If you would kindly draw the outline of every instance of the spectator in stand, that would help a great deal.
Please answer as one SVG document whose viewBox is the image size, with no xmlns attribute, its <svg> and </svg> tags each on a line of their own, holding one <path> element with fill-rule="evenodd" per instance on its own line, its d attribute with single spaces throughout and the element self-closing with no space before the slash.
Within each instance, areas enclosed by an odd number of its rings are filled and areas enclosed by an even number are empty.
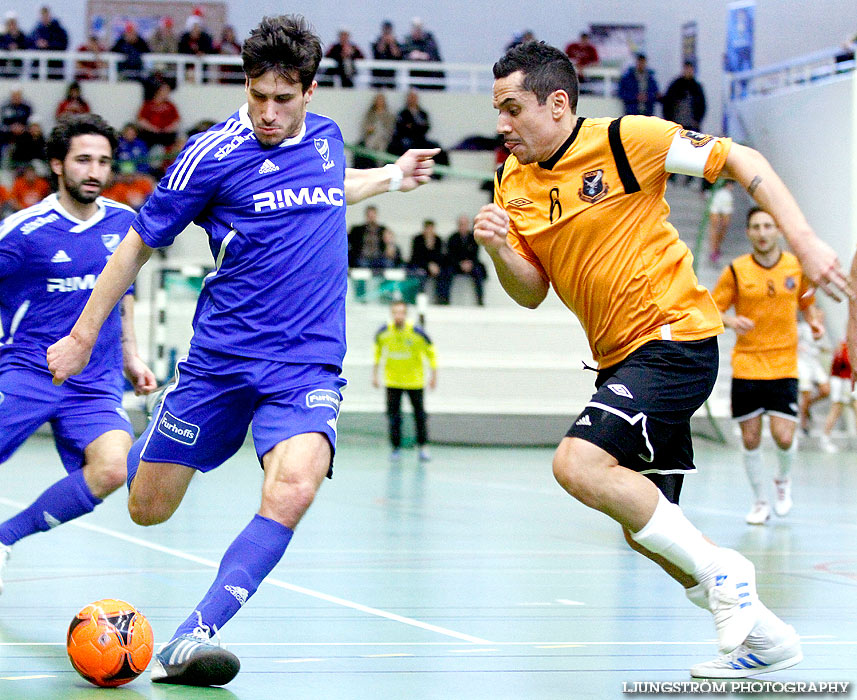
<svg viewBox="0 0 857 700">
<path fill-rule="evenodd" d="M 531 41 L 535 41 L 536 39 L 534 32 L 530 30 L 524 30 L 524 31 L 513 36 L 512 40 L 508 43 L 505 49 L 506 51 L 519 45 Z"/>
<path fill-rule="evenodd" d="M 843 341 L 839 345 L 832 361 L 830 383 L 830 396 L 831 404 L 820 440 L 820 445 L 824 451 L 832 454 L 838 452 L 838 448 L 831 439 L 832 432 L 843 413 L 843 407 L 850 407 L 857 419 L 857 395 L 852 387 L 852 366 L 849 359 L 847 342 Z"/>
<path fill-rule="evenodd" d="M 18 24 L 18 17 L 16 13 L 10 10 L 4 14 L 4 30 L 0 37 L 0 50 L 7 51 L 25 50 L 30 48 L 29 38 L 22 32 Z M 3 59 L 0 63 L 0 78 L 15 79 L 21 76 L 23 61 L 15 59 L 11 60 Z"/>
<path fill-rule="evenodd" d="M 137 172 L 147 174 L 151 171 L 148 161 L 149 153 L 149 147 L 139 136 L 137 125 L 129 122 L 124 125 L 120 134 L 114 158 L 118 172 L 125 174 Z"/>
<path fill-rule="evenodd" d="M 9 100 L 0 107 L 0 150 L 5 151 L 16 140 L 26 132 L 26 127 L 32 113 L 32 108 L 24 99 L 21 89 L 15 89 L 10 92 Z"/>
<path fill-rule="evenodd" d="M 55 114 L 57 121 L 67 115 L 90 113 L 90 108 L 87 102 L 83 99 L 81 87 L 79 83 L 75 81 L 69 84 L 65 97 L 57 106 Z"/>
<path fill-rule="evenodd" d="M 391 154 L 400 155 L 410 148 L 440 148 L 440 144 L 428 138 L 427 134 L 430 129 L 430 121 L 428 113 L 419 105 L 419 94 L 416 89 L 412 88 L 407 93 L 405 106 L 397 116 L 396 123 L 388 150 Z M 449 165 L 449 160 L 447 152 L 442 149 L 434 158 L 435 163 L 441 165 Z"/>
<path fill-rule="evenodd" d="M 585 69 L 590 66 L 595 65 L 599 62 L 599 57 L 597 49 L 590 41 L 590 35 L 586 32 L 581 32 L 577 41 L 569 43 L 565 48 L 565 52 L 574 65 L 577 72 L 579 83 L 586 83 L 585 73 Z"/>
<path fill-rule="evenodd" d="M 645 54 L 637 53 L 635 65 L 628 68 L 621 77 L 618 88 L 618 96 L 624 102 L 625 114 L 637 114 L 649 116 L 654 115 L 654 107 L 659 95 L 659 89 L 653 71 L 647 67 L 647 59 Z"/>
<path fill-rule="evenodd" d="M 178 53 L 183 54 L 201 57 L 215 53 L 212 36 L 206 31 L 201 12 L 194 11 L 197 13 L 191 15 L 186 22 L 186 30 L 181 36 L 179 40 Z M 207 67 L 203 69 L 202 81 L 207 81 Z M 187 70 L 192 70 L 189 65 Z"/>
<path fill-rule="evenodd" d="M 39 19 L 30 37 L 31 49 L 47 51 L 66 51 L 68 47 L 68 34 L 58 20 L 52 16 L 49 6 L 42 6 Z M 63 79 L 63 62 L 59 60 L 49 60 L 48 65 L 47 78 Z"/>
<path fill-rule="evenodd" d="M 688 130 L 699 131 L 706 112 L 706 101 L 703 86 L 695 79 L 695 64 L 691 61 L 684 61 L 682 70 L 682 74 L 672 81 L 662 99 L 664 118 L 679 124 Z"/>
<path fill-rule="evenodd" d="M 143 55 L 150 52 L 149 44 L 137 33 L 136 25 L 130 21 L 125 24 L 123 33 L 111 48 L 111 52 L 124 54 L 125 59 L 118 64 L 118 71 L 121 79 L 132 80 L 142 80 L 144 76 Z"/>
<path fill-rule="evenodd" d="M 28 163 L 32 163 L 38 169 L 42 167 L 39 163 L 43 165 L 43 170 L 47 172 L 47 162 L 46 145 L 40 117 L 32 115 L 24 132 L 12 144 L 9 156 L 10 167 L 15 168 Z"/>
<path fill-rule="evenodd" d="M 365 210 L 365 222 L 352 227 L 348 234 L 348 261 L 349 267 L 370 267 L 372 261 L 379 257 L 382 251 L 382 237 L 387 228 L 378 222 L 378 210 L 376 206 L 369 204 Z"/>
<path fill-rule="evenodd" d="M 393 24 L 387 20 L 381 24 L 381 33 L 372 45 L 373 58 L 377 60 L 392 61 L 402 60 L 403 56 L 402 48 L 395 36 Z M 372 87 L 377 88 L 396 88 L 395 69 L 384 69 L 373 69 L 372 74 L 373 78 Z"/>
<path fill-rule="evenodd" d="M 173 54 L 178 53 L 179 39 L 176 35 L 174 29 L 174 20 L 172 16 L 167 15 L 162 17 L 149 40 L 150 49 L 153 53 L 168 54 Z"/>
<path fill-rule="evenodd" d="M 396 243 L 395 234 L 390 228 L 384 228 L 381 238 L 381 255 L 372 263 L 371 267 L 385 269 L 396 269 L 404 267 L 404 263 L 400 248 Z"/>
<path fill-rule="evenodd" d="M 479 247 L 473 235 L 471 217 L 461 214 L 457 220 L 457 230 L 450 237 L 447 243 L 447 270 L 450 279 L 448 283 L 450 292 L 456 275 L 466 275 L 472 278 L 478 306 L 484 306 L 483 282 L 486 276 L 486 270 L 484 264 L 479 261 L 478 256 Z"/>
<path fill-rule="evenodd" d="M 380 152 L 387 152 L 395 129 L 396 118 L 389 110 L 384 92 L 378 92 L 364 115 L 361 126 L 361 137 L 359 144 L 373 151 Z M 368 156 L 357 155 L 354 159 L 354 168 L 368 168 L 379 167 L 384 164 Z"/>
<path fill-rule="evenodd" d="M 31 164 L 27 164 L 20 168 L 19 174 L 14 180 L 11 191 L 11 199 L 12 207 L 17 211 L 30 207 L 42 200 L 52 191 L 48 180 L 38 175 L 35 167 Z"/>
<path fill-rule="evenodd" d="M 422 19 L 416 16 L 412 21 L 411 33 L 405 38 L 402 49 L 404 59 L 409 61 L 424 62 L 442 62 L 438 45 L 432 33 L 425 30 Z M 413 87 L 428 89 L 444 89 L 443 83 L 444 73 L 440 71 L 410 70 L 410 78 L 432 79 L 429 83 L 416 82 L 412 81 Z"/>
<path fill-rule="evenodd" d="M 449 279 L 446 273 L 446 259 L 443 248 L 443 242 L 437 234 L 435 221 L 427 218 L 423 223 L 423 230 L 413 238 L 411 258 L 408 264 L 409 269 L 421 278 L 421 291 L 424 291 L 428 279 L 434 279 L 434 287 L 435 303 L 449 305 Z"/>
<path fill-rule="evenodd" d="M 336 67 L 328 72 L 328 75 L 338 76 L 340 86 L 344 88 L 354 88 L 354 78 L 357 72 L 355 61 L 365 58 L 363 52 L 351 41 L 349 28 L 341 28 L 338 33 L 338 41 L 327 49 L 325 57 L 333 59 L 336 63 Z"/>
<path fill-rule="evenodd" d="M 226 55 L 240 57 L 242 46 L 238 40 L 234 28 L 230 25 L 225 25 L 222 30 L 220 37 L 215 47 L 215 53 L 222 55 Z M 235 65 L 221 65 L 219 68 L 219 82 L 224 83 L 243 83 L 244 79 L 244 73 L 240 62 Z"/>
<path fill-rule="evenodd" d="M 133 171 L 119 171 L 114 174 L 112 184 L 102 192 L 102 196 L 126 204 L 138 212 L 154 190 L 155 185 L 152 178 L 142 173 Z"/>
<path fill-rule="evenodd" d="M 96 55 L 92 60 L 81 60 L 77 62 L 75 76 L 76 81 L 103 79 L 107 74 L 107 63 L 99 58 L 100 54 L 106 51 L 106 47 L 102 44 L 97 35 L 94 34 L 89 36 L 86 42 L 78 47 L 78 52 L 90 52 Z"/>
<path fill-rule="evenodd" d="M 150 148 L 154 145 L 159 145 L 167 148 L 172 146 L 176 143 L 180 122 L 180 115 L 175 105 L 170 99 L 171 87 L 167 84 L 162 82 L 157 88 L 155 93 L 151 99 L 144 101 L 137 115 L 137 122 L 139 126 L 140 137 Z"/>
</svg>

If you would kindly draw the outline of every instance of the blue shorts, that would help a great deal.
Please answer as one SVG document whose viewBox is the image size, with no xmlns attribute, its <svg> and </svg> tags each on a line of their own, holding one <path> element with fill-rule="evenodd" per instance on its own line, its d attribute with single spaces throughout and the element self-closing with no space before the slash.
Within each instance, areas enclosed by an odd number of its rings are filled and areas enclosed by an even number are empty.
<svg viewBox="0 0 857 700">
<path fill-rule="evenodd" d="M 15 367 L 4 369 L 0 374 L 0 463 L 5 462 L 44 422 L 51 422 L 55 444 L 67 473 L 77 470 L 84 466 L 85 448 L 97 438 L 110 430 L 121 430 L 133 435 L 131 424 L 119 398 L 111 390 L 99 391 L 95 388 L 87 390 L 67 385 L 53 386 L 50 375 L 44 372 Z"/>
<path fill-rule="evenodd" d="M 187 358 L 180 360 L 176 368 L 176 382 L 167 390 L 144 435 L 141 460 L 180 464 L 205 472 L 218 467 L 241 448 L 251 423 L 254 444 L 259 460 L 278 443 L 299 434 L 317 432 L 326 435 L 334 452 L 336 443 L 336 424 L 345 380 L 340 377 L 338 368 L 331 365 L 297 364 L 228 355 L 192 346 Z"/>
</svg>

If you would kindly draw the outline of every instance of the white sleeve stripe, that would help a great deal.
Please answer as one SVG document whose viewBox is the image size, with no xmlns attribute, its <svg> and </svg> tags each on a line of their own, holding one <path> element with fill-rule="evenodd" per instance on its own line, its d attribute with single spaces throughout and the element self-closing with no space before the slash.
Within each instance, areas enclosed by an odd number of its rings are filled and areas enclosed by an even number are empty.
<svg viewBox="0 0 857 700">
<path fill-rule="evenodd" d="M 32 206 L 15 213 L 11 214 L 4 219 L 0 225 L 0 240 L 29 218 L 43 214 L 51 209 L 52 205 L 43 199 L 42 201 Z"/>
<path fill-rule="evenodd" d="M 174 186 L 176 178 L 180 176 L 186 166 L 197 150 L 203 146 L 209 140 L 216 137 L 223 130 L 219 130 L 204 133 L 194 145 L 183 153 L 177 166 L 171 175 L 168 185 L 170 189 Z M 225 128 L 230 128 L 232 120 L 231 119 L 226 122 Z"/>
<path fill-rule="evenodd" d="M 198 165 L 205 155 L 213 148 L 221 142 L 231 137 L 233 134 L 238 133 L 245 128 L 237 122 L 232 130 L 226 132 L 209 142 L 195 157 L 193 161 L 187 166 L 186 171 L 180 183 L 174 189 L 179 191 L 184 189 L 189 181 L 191 176 Z"/>
<path fill-rule="evenodd" d="M 682 136 L 683 131 L 677 131 L 674 137 L 666 158 L 665 165 L 666 172 L 701 177 L 703 176 L 708 158 L 718 138 L 708 136 L 709 140 L 701 142 Z"/>
<path fill-rule="evenodd" d="M 190 148 L 186 150 L 174 171 L 173 171 L 167 184 L 168 189 L 178 189 L 177 184 L 184 176 L 187 170 L 197 153 L 213 140 L 224 134 L 229 134 L 235 132 L 235 126 L 239 123 L 231 119 L 226 122 L 225 128 L 218 130 L 209 132 L 205 134 Z"/>
</svg>

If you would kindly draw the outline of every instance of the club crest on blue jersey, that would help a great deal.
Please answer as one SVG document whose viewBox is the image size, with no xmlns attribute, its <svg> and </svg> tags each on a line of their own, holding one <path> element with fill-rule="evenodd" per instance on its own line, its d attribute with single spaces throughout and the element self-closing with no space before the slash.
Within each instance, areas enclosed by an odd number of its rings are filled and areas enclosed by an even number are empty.
<svg viewBox="0 0 857 700">
<path fill-rule="evenodd" d="M 198 439 L 200 430 L 199 426 L 184 421 L 172 415 L 169 411 L 165 411 L 157 426 L 158 432 L 171 439 L 182 444 L 190 446 L 194 445 Z"/>
<path fill-rule="evenodd" d="M 104 245 L 111 253 L 115 252 L 122 239 L 121 235 L 118 233 L 110 233 L 108 234 L 101 234 L 101 238 Z"/>
<path fill-rule="evenodd" d="M 314 141 L 315 148 L 323 160 L 323 169 L 325 172 L 332 168 L 335 164 L 331 157 L 329 144 L 327 138 L 316 138 Z"/>
<path fill-rule="evenodd" d="M 306 404 L 309 408 L 328 407 L 338 412 L 340 404 L 340 396 L 336 391 L 325 389 L 318 389 L 310 391 L 306 395 Z"/>
</svg>

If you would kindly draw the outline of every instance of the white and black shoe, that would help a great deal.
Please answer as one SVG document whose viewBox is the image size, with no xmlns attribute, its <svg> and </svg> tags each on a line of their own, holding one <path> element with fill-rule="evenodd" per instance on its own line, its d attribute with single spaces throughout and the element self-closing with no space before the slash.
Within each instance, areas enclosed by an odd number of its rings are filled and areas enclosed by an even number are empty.
<svg viewBox="0 0 857 700">
<path fill-rule="evenodd" d="M 156 654 L 151 673 L 151 682 L 195 686 L 218 686 L 227 684 L 236 676 L 240 668 L 240 661 L 236 656 L 216 643 L 213 643 L 203 631 L 198 631 L 193 634 L 183 635 L 169 642 Z"/>
</svg>

